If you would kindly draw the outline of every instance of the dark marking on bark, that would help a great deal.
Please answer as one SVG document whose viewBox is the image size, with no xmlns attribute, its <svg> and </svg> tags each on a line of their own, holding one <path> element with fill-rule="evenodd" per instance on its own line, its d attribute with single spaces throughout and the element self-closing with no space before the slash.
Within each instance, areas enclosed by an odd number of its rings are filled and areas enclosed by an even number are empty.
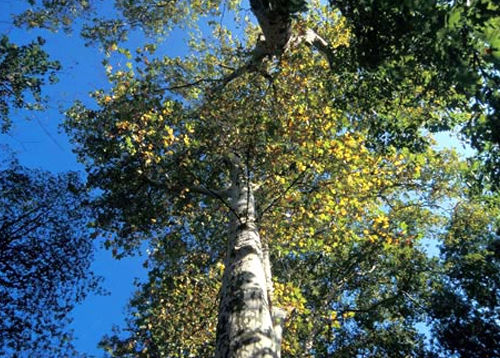
<svg viewBox="0 0 500 358">
<path fill-rule="evenodd" d="M 244 348 L 244 346 L 256 343 L 260 341 L 262 336 L 263 337 L 273 338 L 273 334 L 272 330 L 264 330 L 257 329 L 253 330 L 249 330 L 242 332 L 235 336 L 233 342 L 235 343 L 230 346 L 230 351 L 235 352 Z M 261 355 L 262 352 L 266 352 L 266 354 L 270 354 L 271 350 L 265 349 L 260 350 L 256 353 L 255 357 L 264 357 L 268 355 Z"/>
<path fill-rule="evenodd" d="M 258 250 L 254 247 L 251 245 L 246 245 L 242 247 L 238 247 L 234 248 L 233 253 L 234 255 L 239 257 L 241 258 L 250 254 L 254 253 L 258 253 Z"/>
</svg>

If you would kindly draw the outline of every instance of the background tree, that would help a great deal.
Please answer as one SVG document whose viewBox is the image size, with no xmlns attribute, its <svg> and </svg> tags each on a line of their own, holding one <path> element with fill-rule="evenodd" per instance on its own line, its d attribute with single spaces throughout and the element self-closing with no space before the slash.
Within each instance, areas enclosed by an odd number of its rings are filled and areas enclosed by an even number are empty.
<svg viewBox="0 0 500 358">
<path fill-rule="evenodd" d="M 72 333 L 68 328 L 70 321 L 69 314 L 74 306 L 85 298 L 89 291 L 96 291 L 99 280 L 91 273 L 90 266 L 93 257 L 92 232 L 88 226 L 90 219 L 88 204 L 89 197 L 84 185 L 77 173 L 53 174 L 47 171 L 26 168 L 19 164 L 7 147 L 2 146 L 2 164 L 0 170 L 0 330 L 0 354 L 8 356 L 78 356 L 72 345 Z M 41 36 L 27 45 L 13 44 L 5 34 L 0 37 L 0 118 L 2 134 L 8 133 L 13 119 L 21 113 L 13 110 L 44 110 L 47 99 L 42 94 L 44 85 L 57 82 L 56 74 L 60 69 L 60 63 L 50 58 L 43 48 L 45 41 Z"/>
<path fill-rule="evenodd" d="M 416 128 L 425 128 L 431 131 L 453 129 L 456 125 L 464 137 L 476 151 L 483 165 L 477 168 L 476 181 L 480 184 L 498 189 L 499 181 L 499 164 L 500 133 L 498 113 L 500 79 L 499 75 L 500 57 L 500 8 L 495 2 L 487 0 L 467 1 L 408 1 L 402 4 L 384 0 L 366 0 L 360 1 L 341 0 L 330 2 L 339 9 L 346 18 L 353 32 L 351 46 L 346 50 L 351 68 L 365 74 L 358 77 L 364 82 L 379 84 L 383 89 L 377 93 L 382 97 L 390 97 L 394 91 L 399 93 L 401 80 L 417 71 L 426 71 L 419 84 L 424 92 L 431 92 L 448 101 L 448 115 L 440 116 L 439 121 L 427 120 L 417 126 L 388 117 L 383 113 L 371 117 L 374 131 L 380 135 L 387 132 L 411 133 L 411 138 L 416 137 Z M 467 117 L 457 121 L 459 113 L 468 113 Z M 446 95 L 452 89 L 454 96 Z"/>
<path fill-rule="evenodd" d="M 83 205 L 88 199 L 84 186 L 76 173 L 71 173 L 55 175 L 41 170 L 28 169 L 19 165 L 16 160 L 10 160 L 3 163 L 0 173 L 0 317 L 0 351 L 2 355 L 18 355 L 29 354 L 36 356 L 48 354 L 58 356 L 70 355 L 77 356 L 71 345 L 71 334 L 66 327 L 69 322 L 68 314 L 77 302 L 82 302 L 88 291 L 96 289 L 98 281 L 90 272 L 90 264 L 92 260 L 92 236 L 87 225 L 89 216 L 88 210 Z"/>
<path fill-rule="evenodd" d="M 500 334 L 498 323 L 498 301 L 500 297 L 499 283 L 500 253 L 499 247 L 498 222 L 499 217 L 497 198 L 490 197 L 463 203 L 457 205 L 442 245 L 443 271 L 436 283 L 433 294 L 430 300 L 431 316 L 435 321 L 433 328 L 437 342 L 446 354 L 457 354 L 464 357 L 496 357 L 500 352 L 498 341 Z"/>
<path fill-rule="evenodd" d="M 59 62 L 50 60 L 48 54 L 41 48 L 45 41 L 41 37 L 29 44 L 20 46 L 9 41 L 6 35 L 0 36 L 0 121 L 2 133 L 5 133 L 9 128 L 11 124 L 11 112 L 13 108 L 22 109 L 43 109 L 44 101 L 41 91 L 43 85 L 47 83 L 54 83 L 56 80 L 56 73 L 60 68 Z"/>
</svg>

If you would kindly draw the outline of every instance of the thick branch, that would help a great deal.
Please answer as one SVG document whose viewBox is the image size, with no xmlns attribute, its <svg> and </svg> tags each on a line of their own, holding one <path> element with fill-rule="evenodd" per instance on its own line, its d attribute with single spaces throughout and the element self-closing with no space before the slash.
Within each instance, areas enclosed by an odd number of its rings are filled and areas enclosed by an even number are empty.
<svg viewBox="0 0 500 358">
<path fill-rule="evenodd" d="M 320 36 L 312 29 L 308 28 L 303 36 L 303 40 L 307 45 L 315 47 L 327 60 L 331 69 L 332 69 L 334 58 L 335 53 L 326 40 L 325 40 Z"/>
<path fill-rule="evenodd" d="M 276 45 L 271 43 L 267 36 L 265 42 L 259 42 L 256 47 L 250 60 L 243 66 L 235 70 L 229 75 L 219 80 L 221 84 L 216 87 L 217 91 L 225 87 L 231 81 L 246 73 L 253 72 L 260 72 L 265 78 L 269 77 L 265 72 L 261 71 L 261 65 L 265 57 L 275 55 L 280 56 L 288 49 L 299 45 L 303 42 L 309 46 L 315 48 L 325 57 L 328 62 L 330 69 L 332 69 L 334 64 L 335 52 L 329 45 L 328 42 L 319 35 L 313 29 L 307 29 L 304 33 L 298 36 L 287 38 L 286 43 L 276 51 Z"/>
<path fill-rule="evenodd" d="M 258 42 L 255 48 L 252 52 L 251 58 L 247 62 L 247 63 L 241 67 L 236 69 L 230 74 L 223 78 L 219 80 L 220 84 L 216 87 L 216 91 L 223 89 L 228 83 L 237 78 L 247 73 L 256 72 L 260 72 L 260 68 L 264 59 L 267 55 L 267 53 L 263 47 L 262 42 Z"/>
<path fill-rule="evenodd" d="M 253 14 L 256 16 L 263 34 L 252 52 L 250 59 L 242 66 L 234 70 L 228 75 L 219 79 L 209 79 L 211 78 L 199 79 L 190 83 L 163 88 L 163 90 L 175 90 L 198 85 L 202 83 L 213 82 L 219 83 L 215 88 L 215 92 L 219 91 L 232 81 L 237 78 L 247 73 L 256 72 L 260 73 L 266 78 L 270 77 L 261 68 L 263 61 L 266 56 L 280 56 L 287 50 L 304 42 L 309 46 L 316 48 L 327 60 L 331 70 L 333 66 L 335 52 L 324 39 L 313 30 L 309 28 L 303 33 L 297 36 L 293 36 L 292 31 L 292 19 L 291 14 L 280 8 L 273 9 L 270 1 L 252 0 L 250 2 Z"/>
<path fill-rule="evenodd" d="M 219 199 L 230 196 L 230 191 L 229 189 L 223 190 L 212 190 L 212 189 L 197 185 L 192 185 L 194 186 L 187 186 L 186 188 L 190 191 L 196 193 L 202 194 L 217 199 Z"/>
<path fill-rule="evenodd" d="M 290 47 L 296 47 L 303 43 L 304 43 L 310 47 L 314 47 L 325 57 L 328 62 L 330 69 L 332 69 L 334 64 L 335 52 L 330 46 L 326 40 L 319 35 L 312 29 L 308 28 L 302 33 L 294 37 L 290 42 Z"/>
<path fill-rule="evenodd" d="M 210 189 L 200 185 L 170 185 L 167 183 L 162 183 L 155 180 L 147 176 L 144 176 L 147 182 L 155 186 L 167 189 L 174 192 L 180 192 L 187 189 L 188 191 L 201 194 L 217 199 L 221 197 L 228 196 L 229 192 L 228 190 L 219 191 Z"/>
</svg>

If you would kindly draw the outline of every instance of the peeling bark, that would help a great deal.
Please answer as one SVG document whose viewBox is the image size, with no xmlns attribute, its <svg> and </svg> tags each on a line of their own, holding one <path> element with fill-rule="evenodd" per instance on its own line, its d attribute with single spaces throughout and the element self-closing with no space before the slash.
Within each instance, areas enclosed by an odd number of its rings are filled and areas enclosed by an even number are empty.
<svg viewBox="0 0 500 358">
<path fill-rule="evenodd" d="M 269 308 L 272 314 L 273 289 L 273 286 L 271 270 L 271 266 L 269 252 L 269 248 L 266 242 L 263 245 L 263 260 L 264 270 L 266 277 L 266 287 L 268 298 L 269 304 Z"/>
</svg>

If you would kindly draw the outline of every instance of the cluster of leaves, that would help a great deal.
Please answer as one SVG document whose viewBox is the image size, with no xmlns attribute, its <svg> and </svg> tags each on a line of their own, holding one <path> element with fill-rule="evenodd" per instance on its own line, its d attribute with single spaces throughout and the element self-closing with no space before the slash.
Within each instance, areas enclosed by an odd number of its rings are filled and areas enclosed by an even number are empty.
<svg viewBox="0 0 500 358">
<path fill-rule="evenodd" d="M 29 8 L 13 17 L 16 26 L 28 28 L 42 28 L 54 31 L 61 29 L 69 33 L 79 27 L 81 36 L 90 43 L 96 43 L 107 50 L 128 39 L 130 32 L 140 30 L 150 36 L 162 36 L 168 33 L 175 27 L 188 27 L 195 24 L 200 17 L 212 16 L 220 16 L 227 9 L 233 9 L 239 5 L 239 1 L 233 0 L 226 1 L 216 0 L 205 1 L 197 0 L 186 2 L 178 1 L 140 0 L 141 1 L 115 0 L 113 6 L 106 6 L 104 10 L 108 16 L 101 16 L 103 9 L 103 4 L 97 0 L 71 0 L 53 1 L 27 0 Z"/>
<path fill-rule="evenodd" d="M 118 329 L 113 336 L 103 338 L 99 345 L 114 357 L 184 357 L 188 356 L 209 357 L 214 355 L 215 347 L 215 329 L 217 322 L 218 294 L 224 266 L 220 263 L 214 264 L 207 254 L 191 252 L 181 261 L 182 268 L 176 266 L 175 273 L 168 269 L 164 262 L 156 261 L 155 269 L 151 271 L 148 283 L 140 285 L 136 294 L 130 302 L 130 317 L 127 322 L 132 332 L 124 336 Z M 205 267 L 209 267 L 208 271 L 203 271 Z"/>
<path fill-rule="evenodd" d="M 68 315 L 75 303 L 84 299 L 88 291 L 96 289 L 99 281 L 90 273 L 90 264 L 92 260 L 92 237 L 87 227 L 88 213 L 82 203 L 88 199 L 84 186 L 76 173 L 53 175 L 45 171 L 28 169 L 19 165 L 14 159 L 0 169 L 0 354 L 8 355 L 14 352 L 39 355 L 43 352 L 60 356 L 67 354 L 75 356 L 71 343 L 71 332 L 67 331 Z"/>
<path fill-rule="evenodd" d="M 54 83 L 56 80 L 56 73 L 60 68 L 59 62 L 50 60 L 48 54 L 41 48 L 45 41 L 40 37 L 35 41 L 27 45 L 19 46 L 10 42 L 7 36 L 3 35 L 0 38 L 0 130 L 4 133 L 8 130 L 11 124 L 10 112 L 12 108 L 27 109 L 43 109 L 43 105 L 44 101 L 41 94 L 41 88 L 46 83 Z"/>
<path fill-rule="evenodd" d="M 91 4 L 97 2 L 92 0 L 60 0 L 56 1 L 36 0 L 27 0 L 30 8 L 14 16 L 14 24 L 19 27 L 25 27 L 29 29 L 36 28 L 43 28 L 55 31 L 61 28 L 67 32 L 72 31 L 72 26 L 75 20 L 84 14 L 89 13 L 92 9 Z"/>
<path fill-rule="evenodd" d="M 476 180 L 486 186 L 498 188 L 500 176 L 498 158 L 500 143 L 498 122 L 500 74 L 500 21 L 498 4 L 489 0 L 465 1 L 407 1 L 400 3 L 383 0 L 365 0 L 361 1 L 339 0 L 330 2 L 341 10 L 353 32 L 352 44 L 346 55 L 355 71 L 361 71 L 364 77 L 373 78 L 378 86 L 393 88 L 403 79 L 421 71 L 427 80 L 420 84 L 434 95 L 448 97 L 448 111 L 471 114 L 466 120 L 441 122 L 437 128 L 434 123 L 419 123 L 425 128 L 432 130 L 446 130 L 458 125 L 464 137 L 468 139 L 473 148 L 478 150 L 483 166 L 476 174 Z M 451 87 L 459 96 L 450 97 L 447 93 Z M 392 119 L 382 123 L 386 127 L 397 122 Z M 388 93 L 381 93 L 385 98 Z"/>
</svg>

